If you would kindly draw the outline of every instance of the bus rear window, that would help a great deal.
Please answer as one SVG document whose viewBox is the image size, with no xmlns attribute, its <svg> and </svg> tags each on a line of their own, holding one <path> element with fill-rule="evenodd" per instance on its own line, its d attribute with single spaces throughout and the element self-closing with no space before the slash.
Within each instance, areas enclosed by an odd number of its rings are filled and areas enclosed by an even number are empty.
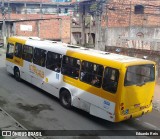
<svg viewBox="0 0 160 139">
<path fill-rule="evenodd" d="M 130 66 L 127 68 L 127 72 L 126 72 L 124 84 L 125 86 L 136 85 L 141 86 L 145 84 L 146 82 L 150 82 L 155 80 L 155 66 L 152 64 L 148 64 L 146 65 L 142 65 Z"/>
</svg>

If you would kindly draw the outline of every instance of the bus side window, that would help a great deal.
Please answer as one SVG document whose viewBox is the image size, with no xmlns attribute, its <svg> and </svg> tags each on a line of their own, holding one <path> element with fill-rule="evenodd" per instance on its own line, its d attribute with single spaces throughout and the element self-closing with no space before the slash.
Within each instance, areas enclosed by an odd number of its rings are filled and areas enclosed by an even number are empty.
<svg viewBox="0 0 160 139">
<path fill-rule="evenodd" d="M 7 46 L 6 58 L 13 59 L 14 49 L 14 44 L 8 43 Z"/>
<path fill-rule="evenodd" d="M 91 84 L 92 78 L 93 64 L 93 63 L 87 61 L 83 61 L 82 64 L 81 72 L 81 76 L 80 77 L 81 81 L 85 82 L 89 84 Z"/>
<path fill-rule="evenodd" d="M 102 84 L 103 89 L 107 91 L 112 93 L 116 93 L 118 85 L 119 73 L 119 71 L 118 70 L 113 68 L 108 67 L 104 69 L 106 70 L 105 71 L 103 81 L 103 86 Z"/>
<path fill-rule="evenodd" d="M 56 72 L 60 72 L 61 66 L 61 62 L 62 56 L 63 55 L 52 52 L 48 52 L 47 55 L 46 68 Z"/>
<path fill-rule="evenodd" d="M 19 58 L 23 57 L 22 56 L 22 44 L 18 43 L 16 43 L 15 46 L 15 50 L 14 55 Z"/>
<path fill-rule="evenodd" d="M 45 67 L 46 55 L 46 51 L 42 49 L 36 48 L 34 50 L 34 54 L 33 63 L 40 66 Z"/>
<path fill-rule="evenodd" d="M 27 61 L 30 62 L 34 61 L 33 60 L 33 47 L 25 45 L 23 47 L 23 51 L 22 58 Z"/>
<path fill-rule="evenodd" d="M 102 65 L 97 64 L 86 61 L 83 61 L 82 64 L 81 75 L 80 77 L 81 81 L 85 82 L 92 85 L 92 86 L 101 87 L 103 72 L 104 69 Z"/>
<path fill-rule="evenodd" d="M 72 57 L 67 56 L 63 56 L 62 69 L 62 74 L 66 75 L 70 77 L 78 79 L 79 75 L 80 65 L 80 60 Z"/>
</svg>

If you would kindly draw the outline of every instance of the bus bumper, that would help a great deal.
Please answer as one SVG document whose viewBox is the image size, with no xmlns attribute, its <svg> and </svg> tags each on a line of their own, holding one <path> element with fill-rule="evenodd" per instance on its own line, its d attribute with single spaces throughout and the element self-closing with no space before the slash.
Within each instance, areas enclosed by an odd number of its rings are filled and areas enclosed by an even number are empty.
<svg viewBox="0 0 160 139">
<path fill-rule="evenodd" d="M 148 113 L 152 111 L 152 105 L 149 107 L 144 109 L 137 112 L 135 112 L 130 114 L 117 116 L 115 119 L 115 122 L 118 122 L 123 121 L 129 119 L 138 117 L 143 116 L 143 115 Z"/>
</svg>

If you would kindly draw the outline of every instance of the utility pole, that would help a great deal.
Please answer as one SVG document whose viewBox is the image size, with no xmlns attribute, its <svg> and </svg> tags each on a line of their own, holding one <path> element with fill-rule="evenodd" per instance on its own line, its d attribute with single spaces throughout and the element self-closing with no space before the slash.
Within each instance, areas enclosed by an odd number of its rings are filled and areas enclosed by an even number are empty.
<svg viewBox="0 0 160 139">
<path fill-rule="evenodd" d="M 40 15 L 41 13 L 40 17 L 42 20 L 43 15 L 42 8 L 42 4 L 43 4 L 42 0 L 41 0 L 40 7 Z"/>
<path fill-rule="evenodd" d="M 10 9 L 11 11 L 10 6 L 10 0 L 8 0 L 8 18 L 10 21 L 11 16 L 10 18 Z"/>
<path fill-rule="evenodd" d="M 3 46 L 5 49 L 6 45 L 6 29 L 5 16 L 5 11 L 4 0 L 2 0 L 1 10 L 3 23 L 2 26 L 2 30 L 3 42 Z"/>
<path fill-rule="evenodd" d="M 57 19 L 59 20 L 59 29 L 60 41 L 62 41 L 62 18 Z"/>
<path fill-rule="evenodd" d="M 97 35 L 96 40 L 95 49 L 100 50 L 104 49 L 103 48 L 102 43 L 102 26 L 101 25 L 102 21 L 101 21 L 103 10 L 103 6 L 106 1 L 104 0 L 101 0 L 97 1 L 97 8 L 96 15 L 98 20 L 97 21 L 96 27 L 97 25 L 96 30 L 96 37 Z"/>
<path fill-rule="evenodd" d="M 129 20 L 129 40 L 131 37 L 131 18 L 132 11 L 131 7 L 132 9 L 131 4 L 131 0 L 130 1 L 130 7 Z"/>
<path fill-rule="evenodd" d="M 82 9 L 82 27 L 81 40 L 82 38 L 81 43 L 84 47 L 85 45 L 85 4 L 83 2 Z"/>
</svg>

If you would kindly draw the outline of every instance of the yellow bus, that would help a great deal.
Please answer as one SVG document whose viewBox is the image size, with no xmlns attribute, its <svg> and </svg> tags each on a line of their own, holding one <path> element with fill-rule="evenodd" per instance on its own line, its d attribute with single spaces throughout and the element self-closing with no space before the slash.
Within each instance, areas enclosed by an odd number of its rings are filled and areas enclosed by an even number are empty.
<svg viewBox="0 0 160 139">
<path fill-rule="evenodd" d="M 23 79 L 60 99 L 60 102 L 67 110 L 73 106 L 83 110 L 95 116 L 109 121 L 116 122 L 122 121 L 124 120 L 141 116 L 151 111 L 155 84 L 155 63 L 151 61 L 137 58 L 120 55 L 102 51 L 95 50 L 77 46 L 56 42 L 26 37 L 15 36 L 8 38 L 6 57 L 6 68 L 9 73 L 13 74 L 16 80 L 19 81 Z"/>
</svg>

